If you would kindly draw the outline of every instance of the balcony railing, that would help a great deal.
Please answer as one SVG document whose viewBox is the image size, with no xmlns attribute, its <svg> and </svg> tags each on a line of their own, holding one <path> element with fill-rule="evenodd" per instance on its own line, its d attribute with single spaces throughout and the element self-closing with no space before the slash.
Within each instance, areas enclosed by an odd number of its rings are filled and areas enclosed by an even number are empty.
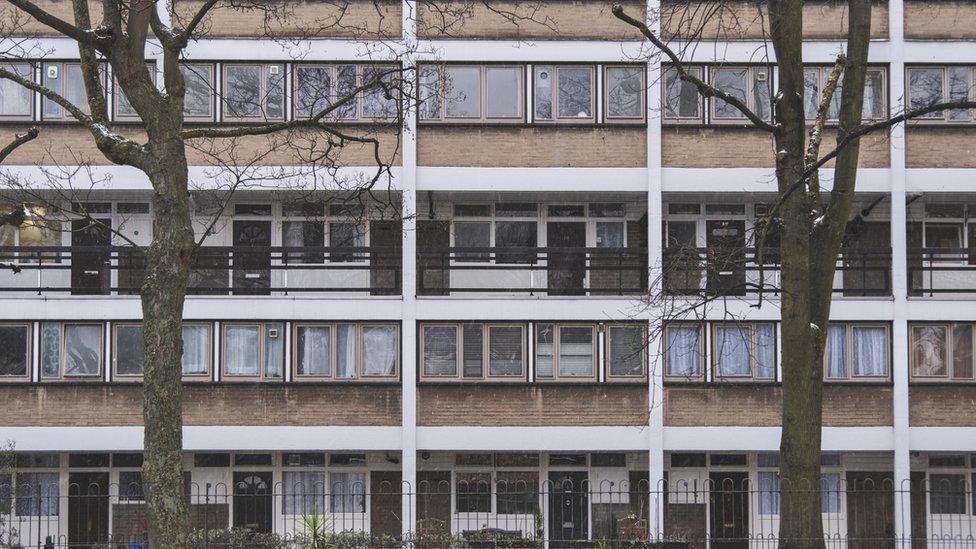
<svg viewBox="0 0 976 549">
<path fill-rule="evenodd" d="M 468 293 L 507 293 L 537 295 L 571 295 L 608 296 L 639 295 L 647 291 L 648 258 L 646 249 L 632 248 L 533 247 L 442 247 L 418 249 L 418 295 L 450 295 Z"/>
<path fill-rule="evenodd" d="M 909 295 L 926 296 L 945 294 L 976 293 L 976 251 L 966 248 L 911 248 L 907 251 Z"/>
<path fill-rule="evenodd" d="M 362 292 L 371 295 L 399 295 L 401 291 L 401 247 L 283 247 L 205 246 L 197 249 L 192 260 L 188 291 L 192 295 L 264 295 L 297 293 Z M 139 294 L 145 273 L 146 263 L 145 249 L 126 246 L 76 246 L 20 247 L 3 246 L 0 251 L 0 292 L 68 293 L 74 295 Z"/>
<path fill-rule="evenodd" d="M 761 257 L 755 248 L 706 248 L 672 247 L 666 249 L 664 255 L 663 283 L 665 291 L 673 295 L 725 295 L 778 294 L 781 288 L 780 279 L 780 256 L 776 250 L 764 250 Z M 891 249 L 842 249 L 837 261 L 837 271 L 834 278 L 833 291 L 846 296 L 885 296 L 891 294 Z"/>
</svg>

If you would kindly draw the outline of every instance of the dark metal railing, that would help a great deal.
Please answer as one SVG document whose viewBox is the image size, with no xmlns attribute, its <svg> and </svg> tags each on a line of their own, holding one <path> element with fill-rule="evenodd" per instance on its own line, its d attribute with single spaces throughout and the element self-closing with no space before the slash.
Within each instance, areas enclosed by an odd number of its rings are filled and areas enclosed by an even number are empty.
<svg viewBox="0 0 976 549">
<path fill-rule="evenodd" d="M 781 291 L 780 280 L 781 258 L 777 249 L 759 251 L 755 248 L 710 248 L 670 247 L 665 249 L 662 273 L 664 290 L 673 295 L 724 295 L 777 294 Z M 868 249 L 858 248 L 845 248 L 838 256 L 833 291 L 844 296 L 886 296 L 891 294 L 891 248 Z"/>
<path fill-rule="evenodd" d="M 647 291 L 648 265 L 647 249 L 638 248 L 554 247 L 443 247 L 418 249 L 417 256 L 418 295 L 449 295 L 465 293 L 522 293 L 534 295 L 574 295 L 607 296 L 639 295 Z"/>
<path fill-rule="evenodd" d="M 399 295 L 401 291 L 401 248 L 387 246 L 353 247 L 205 246 L 197 249 L 192 259 L 188 293 L 192 295 L 264 295 L 294 292 L 368 292 L 373 295 Z M 145 249 L 128 246 L 63 246 L 25 247 L 3 246 L 0 250 L 0 292 L 69 293 L 79 295 L 138 294 L 145 276 L 146 262 Z"/>
<path fill-rule="evenodd" d="M 909 248 L 907 252 L 909 294 L 914 295 L 927 295 L 969 293 L 976 292 L 976 249 L 960 248 Z"/>
</svg>

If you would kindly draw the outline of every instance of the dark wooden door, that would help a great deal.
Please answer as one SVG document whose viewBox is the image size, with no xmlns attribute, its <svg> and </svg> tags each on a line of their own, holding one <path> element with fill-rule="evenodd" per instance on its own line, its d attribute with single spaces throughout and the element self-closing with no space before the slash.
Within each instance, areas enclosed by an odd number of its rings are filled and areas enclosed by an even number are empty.
<svg viewBox="0 0 976 549">
<path fill-rule="evenodd" d="M 417 243 L 418 251 L 417 272 L 418 286 L 418 295 L 449 295 L 450 277 L 449 262 L 446 249 L 450 247 L 450 221 L 418 221 L 417 228 L 418 232 Z"/>
<path fill-rule="evenodd" d="M 578 542 L 588 540 L 589 536 L 588 473 L 575 472 L 549 472 L 550 491 L 549 498 L 549 525 L 550 548 L 568 548 L 581 546 Z"/>
<path fill-rule="evenodd" d="M 71 282 L 72 294 L 79 295 L 86 295 L 109 294 L 111 281 L 110 261 L 111 229 L 111 219 L 102 219 L 88 220 L 73 220 L 72 225 Z"/>
<path fill-rule="evenodd" d="M 894 547 L 894 500 L 893 483 L 891 473 L 879 472 L 847 472 L 847 501 L 848 549 L 885 549 Z"/>
<path fill-rule="evenodd" d="M 708 220 L 706 224 L 706 243 L 708 262 L 707 290 L 710 295 L 741 295 L 745 293 L 745 222 L 741 220 Z"/>
<path fill-rule="evenodd" d="M 709 521 L 710 529 L 711 547 L 717 549 L 749 549 L 749 506 L 748 473 L 742 472 L 712 472 L 710 476 L 711 489 L 709 497 L 710 511 Z"/>
<path fill-rule="evenodd" d="M 239 528 L 244 528 L 259 532 L 268 533 L 272 531 L 273 498 L 271 489 L 272 485 L 272 472 L 234 472 L 233 507 L 233 526 Z"/>
<path fill-rule="evenodd" d="M 400 221 L 375 220 L 370 222 L 370 295 L 400 295 L 402 241 L 402 230 Z"/>
<path fill-rule="evenodd" d="M 68 529 L 68 544 L 69 548 L 80 547 L 91 547 L 108 542 L 109 526 L 109 472 L 71 472 L 69 476 Z"/>
<path fill-rule="evenodd" d="M 891 263 L 890 258 L 868 250 L 879 250 L 890 249 L 890 224 L 886 222 L 863 222 L 856 229 L 848 232 L 845 239 L 843 257 L 843 288 L 845 296 L 877 296 L 890 295 L 891 281 Z"/>
<path fill-rule="evenodd" d="M 233 239 L 234 243 L 233 264 L 233 295 L 266 295 L 270 293 L 270 273 L 271 257 L 269 248 L 271 243 L 271 222 L 256 220 L 238 220 L 233 222 Z M 252 252 L 246 248 L 256 248 Z"/>
<path fill-rule="evenodd" d="M 666 227 L 666 246 L 664 252 L 664 284 L 666 292 L 681 295 L 696 295 L 700 293 L 701 279 L 701 267 L 698 254 L 697 233 L 697 221 L 669 221 Z"/>
<path fill-rule="evenodd" d="M 584 282 L 586 270 L 586 257 L 585 253 L 586 237 L 586 225 L 582 222 L 548 222 L 547 227 L 548 269 L 548 295 L 582 295 L 584 291 Z"/>
</svg>

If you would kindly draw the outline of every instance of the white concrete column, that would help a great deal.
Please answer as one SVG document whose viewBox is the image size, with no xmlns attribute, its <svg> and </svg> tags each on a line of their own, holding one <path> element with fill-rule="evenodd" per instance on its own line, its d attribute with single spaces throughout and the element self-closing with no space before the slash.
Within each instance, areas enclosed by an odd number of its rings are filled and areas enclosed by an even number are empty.
<svg viewBox="0 0 976 549">
<path fill-rule="evenodd" d="M 907 233 L 905 131 L 904 123 L 893 128 L 890 136 L 892 283 L 894 301 L 892 335 L 893 421 L 895 504 L 895 528 L 899 547 L 910 547 L 911 523 L 910 472 L 909 385 L 909 343 L 907 311 Z M 905 79 L 904 54 L 904 0 L 889 0 L 890 64 L 890 103 L 892 114 L 904 111 Z"/>
<path fill-rule="evenodd" d="M 649 279 L 651 296 L 662 290 L 660 275 L 663 262 L 663 242 L 662 225 L 663 221 L 661 125 L 662 121 L 660 108 L 661 84 L 660 56 L 656 55 L 647 61 L 648 98 L 647 115 L 647 227 Z M 650 503 L 649 508 L 649 531 L 654 538 L 663 536 L 664 501 L 659 496 L 663 490 L 664 472 L 664 427 L 663 360 L 661 338 L 663 331 L 659 325 L 661 317 L 660 311 L 653 306 L 648 309 L 651 336 L 648 341 L 649 361 L 649 415 L 648 434 Z M 647 0 L 647 24 L 653 32 L 660 33 L 660 0 Z"/>
<path fill-rule="evenodd" d="M 402 499 L 402 531 L 405 536 L 414 532 L 416 520 L 417 485 L 416 470 L 417 443 L 416 322 L 416 187 L 417 165 L 416 134 L 416 104 L 406 101 L 404 111 L 404 119 L 401 134 L 401 170 L 403 246 L 402 255 L 402 290 L 401 347 L 402 351 L 401 368 L 402 391 L 401 404 L 401 461 L 402 481 L 405 493 Z M 404 48 L 403 67 L 414 67 L 417 38 L 416 27 L 416 0 L 402 0 L 402 23 Z M 411 89 L 408 97 L 414 95 Z"/>
</svg>

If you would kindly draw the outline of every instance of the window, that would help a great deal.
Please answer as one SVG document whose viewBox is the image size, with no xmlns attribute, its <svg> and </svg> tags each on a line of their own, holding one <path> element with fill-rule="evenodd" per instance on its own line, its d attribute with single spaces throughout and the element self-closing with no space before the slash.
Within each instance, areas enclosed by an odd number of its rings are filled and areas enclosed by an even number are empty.
<svg viewBox="0 0 976 549">
<path fill-rule="evenodd" d="M 421 353 L 422 359 L 422 376 L 429 379 L 491 380 L 524 379 L 525 371 L 525 329 L 524 325 L 500 324 L 462 323 L 463 324 L 426 325 L 422 327 Z"/>
<path fill-rule="evenodd" d="M 23 208 L 25 220 L 19 227 L 7 224 L 0 226 L 0 246 L 15 246 L 28 249 L 19 251 L 16 255 L 20 263 L 30 262 L 55 263 L 60 262 L 57 252 L 30 252 L 29 247 L 52 247 L 61 246 L 62 242 L 61 223 L 51 218 L 59 214 L 43 206 L 28 204 L 2 204 L 0 208 L 0 215 L 8 215 L 16 208 Z M 3 254 L 9 258 L 12 254 L 8 253 Z"/>
<path fill-rule="evenodd" d="M 618 378 L 642 378 L 646 372 L 646 346 L 647 334 L 644 326 L 616 325 L 609 325 L 607 329 L 607 361 L 608 367 L 607 374 L 609 379 Z"/>
<path fill-rule="evenodd" d="M 296 249 L 285 253 L 287 263 L 322 263 L 325 255 L 320 251 L 310 251 L 306 248 L 321 248 L 325 246 L 325 225 L 323 217 L 324 209 L 324 204 L 320 202 L 288 204 L 283 205 L 282 240 L 283 246 Z"/>
<path fill-rule="evenodd" d="M 296 380 L 333 379 L 338 380 L 387 379 L 396 377 L 399 351 L 398 338 L 398 329 L 395 325 L 366 323 L 362 324 L 348 323 L 329 324 L 323 323 L 295 324 L 293 350 L 293 375 Z"/>
<path fill-rule="evenodd" d="M 103 326 L 99 324 L 77 323 L 58 323 L 46 322 L 41 324 L 40 349 L 41 379 L 98 378 L 101 373 L 103 341 Z"/>
<path fill-rule="evenodd" d="M 32 517 L 59 516 L 60 490 L 60 475 L 56 472 L 17 472 L 16 477 L 16 514 L 21 517 Z"/>
<path fill-rule="evenodd" d="M 702 332 L 701 325 L 694 324 L 672 324 L 665 327 L 665 357 L 666 377 L 674 379 L 700 379 L 702 375 Z"/>
<path fill-rule="evenodd" d="M 140 119 L 137 113 L 125 95 L 116 79 L 114 83 L 113 99 L 114 119 L 121 121 L 139 121 Z M 147 62 L 146 67 L 152 82 L 156 84 L 156 66 L 154 62 Z"/>
<path fill-rule="evenodd" d="M 223 66 L 223 90 L 222 94 L 223 116 L 226 120 L 238 121 L 285 120 L 284 66 L 279 64 L 229 64 Z"/>
<path fill-rule="evenodd" d="M 911 376 L 916 379 L 934 379 L 960 381 L 972 381 L 974 368 L 973 363 L 973 325 L 969 323 L 955 323 L 951 324 L 911 325 Z"/>
<path fill-rule="evenodd" d="M 882 68 L 868 68 L 866 72 L 862 114 L 863 120 L 871 120 L 884 118 L 887 114 L 886 103 L 886 71 Z M 804 106 L 806 118 L 810 120 L 815 119 L 822 97 L 822 93 L 830 77 L 833 67 L 805 67 L 804 72 Z M 842 88 L 842 83 L 837 86 L 828 109 L 827 121 L 838 121 L 841 102 Z"/>
<path fill-rule="evenodd" d="M 524 68 L 520 66 L 469 65 L 443 65 L 421 67 L 421 92 L 425 98 L 420 110 L 422 119 L 432 121 L 502 122 L 518 122 L 524 120 L 523 98 L 524 94 Z"/>
<path fill-rule="evenodd" d="M 843 492 L 840 473 L 823 473 L 821 477 L 821 511 L 825 514 L 838 514 L 843 512 L 842 503 L 841 499 Z"/>
<path fill-rule="evenodd" d="M 596 330 L 594 325 L 568 325 L 545 323 L 538 323 L 536 327 L 536 378 L 540 380 L 554 379 L 567 380 L 591 380 L 596 378 Z"/>
<path fill-rule="evenodd" d="M 909 108 L 913 110 L 944 102 L 971 100 L 974 96 L 974 66 L 948 66 L 946 67 L 914 67 L 907 69 L 908 100 Z M 964 123 L 973 121 L 973 111 L 969 109 L 951 109 L 947 111 L 932 112 L 919 117 L 924 120 L 954 123 Z"/>
<path fill-rule="evenodd" d="M 30 358 L 31 352 L 30 337 L 31 327 L 27 324 L 0 324 L 0 380 L 28 379 L 30 375 Z"/>
<path fill-rule="evenodd" d="M 669 122 L 702 122 L 702 99 L 696 86 L 688 81 L 682 80 L 676 68 L 672 67 L 665 67 L 663 71 L 664 80 L 663 81 L 662 92 L 664 96 L 664 121 Z M 687 72 L 702 79 L 702 67 L 686 67 Z"/>
<path fill-rule="evenodd" d="M 740 100 L 759 117 L 765 119 L 771 119 L 771 68 L 762 66 L 755 67 L 718 67 L 710 70 L 712 85 L 716 88 Z M 732 105 L 715 97 L 712 102 L 712 121 L 746 121 L 745 115 Z"/>
<path fill-rule="evenodd" d="M 290 516 L 321 515 L 325 513 L 325 473 L 321 471 L 291 471 L 285 470 L 282 474 L 283 485 L 282 490 L 283 499 L 282 504 L 282 515 Z"/>
<path fill-rule="evenodd" d="M 132 503 L 143 502 L 145 499 L 143 488 L 142 471 L 119 471 L 119 483 L 118 487 L 119 493 L 119 502 Z"/>
<path fill-rule="evenodd" d="M 366 473 L 356 472 L 343 472 L 341 473 L 330 473 L 331 501 L 331 509 L 333 513 L 365 513 L 366 487 Z"/>
<path fill-rule="evenodd" d="M 488 513 L 492 512 L 491 497 L 491 473 L 480 473 L 458 472 L 456 476 L 456 513 Z"/>
<path fill-rule="evenodd" d="M 194 63 L 180 65 L 181 71 L 184 78 L 185 91 L 184 104 L 184 114 L 187 121 L 210 121 L 214 119 L 215 73 L 214 64 Z"/>
<path fill-rule="evenodd" d="M 534 471 L 497 471 L 496 476 L 496 505 L 498 514 L 515 514 L 530 515 L 534 513 L 538 506 L 538 494 L 539 474 Z"/>
<path fill-rule="evenodd" d="M 827 380 L 864 379 L 883 379 L 888 377 L 889 367 L 889 331 L 886 325 L 838 324 L 831 323 L 828 328 L 825 356 L 826 368 L 826 376 Z"/>
<path fill-rule="evenodd" d="M 778 472 L 764 471 L 758 472 L 759 510 L 759 515 L 778 515 L 780 506 L 780 478 Z"/>
<path fill-rule="evenodd" d="M 120 378 L 142 378 L 144 371 L 143 324 L 133 323 L 116 323 L 114 327 L 113 353 L 114 375 Z M 182 329 L 183 354 L 181 360 L 184 379 L 202 378 L 206 379 L 210 372 L 212 325 L 204 323 L 192 323 L 184 322 Z"/>
<path fill-rule="evenodd" d="M 565 122 L 572 123 L 594 121 L 594 68 L 589 66 L 552 66 L 542 65 L 534 67 L 534 120 L 542 122 Z"/>
<path fill-rule="evenodd" d="M 264 323 L 244 324 L 230 323 L 223 326 L 223 339 L 221 347 L 221 353 L 223 357 L 223 375 L 229 379 L 282 379 L 283 347 L 283 323 Z"/>
<path fill-rule="evenodd" d="M 80 63 L 58 62 L 45 62 L 42 67 L 42 85 L 60 95 L 73 105 L 86 114 L 90 114 L 89 106 Z M 60 105 L 46 98 L 42 98 L 42 119 L 47 120 L 75 121 L 74 117 Z M 99 71 L 103 94 L 106 88 L 106 73 L 104 64 L 100 64 Z"/>
<path fill-rule="evenodd" d="M 643 121 L 645 112 L 644 99 L 646 94 L 644 80 L 645 68 L 641 66 L 607 66 L 605 70 L 605 118 L 607 122 L 622 121 Z"/>
<path fill-rule="evenodd" d="M 20 84 L 8 79 L 0 79 L 0 120 L 31 120 L 33 116 L 33 92 Z M 8 62 L 0 63 L 0 67 L 22 78 L 33 81 L 33 67 L 30 63 Z"/>
<path fill-rule="evenodd" d="M 965 474 L 936 474 L 933 473 L 929 475 L 930 514 L 966 514 L 967 494 L 966 478 Z"/>
<path fill-rule="evenodd" d="M 740 324 L 718 324 L 713 327 L 713 359 L 716 379 L 737 378 L 765 380 L 775 380 L 776 369 L 775 326 L 770 323 L 742 323 Z"/>
<path fill-rule="evenodd" d="M 392 89 L 393 72 L 397 69 L 392 66 L 365 66 L 350 64 L 327 65 L 319 64 L 296 64 L 294 68 L 294 103 L 293 108 L 295 118 L 312 118 L 336 103 L 341 102 L 325 117 L 329 120 L 350 121 L 366 119 L 393 118 L 396 114 L 396 90 Z M 356 88 L 372 84 L 378 78 L 378 83 L 358 96 L 348 97 Z M 390 99 L 383 86 L 389 87 Z"/>
<path fill-rule="evenodd" d="M 522 220 L 529 218 L 536 218 L 538 214 L 538 205 L 534 203 L 496 203 L 495 208 L 495 215 L 494 246 L 501 249 L 508 248 L 535 248 L 537 244 L 537 222 Z M 534 250 L 520 253 L 510 252 L 506 253 L 498 252 L 495 256 L 496 263 L 521 264 L 534 264 L 536 255 Z"/>
</svg>

